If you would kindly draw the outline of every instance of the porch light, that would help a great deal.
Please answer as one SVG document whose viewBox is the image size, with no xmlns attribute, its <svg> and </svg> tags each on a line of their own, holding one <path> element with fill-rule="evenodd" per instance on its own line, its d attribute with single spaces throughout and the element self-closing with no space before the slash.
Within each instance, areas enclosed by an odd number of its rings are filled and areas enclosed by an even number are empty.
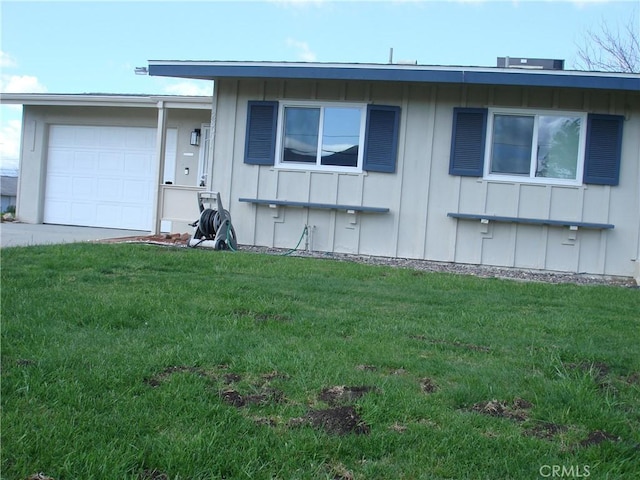
<svg viewBox="0 0 640 480">
<path fill-rule="evenodd" d="M 200 141 L 201 131 L 201 129 L 195 129 L 191 132 L 190 143 L 193 146 L 198 146 Z"/>
</svg>

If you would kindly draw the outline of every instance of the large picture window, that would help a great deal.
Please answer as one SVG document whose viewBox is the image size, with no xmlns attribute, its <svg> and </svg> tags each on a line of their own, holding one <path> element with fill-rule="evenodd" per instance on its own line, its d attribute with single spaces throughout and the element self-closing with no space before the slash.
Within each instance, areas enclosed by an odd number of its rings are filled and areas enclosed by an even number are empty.
<svg viewBox="0 0 640 480">
<path fill-rule="evenodd" d="M 508 179 L 512 177 L 521 181 L 525 179 L 533 182 L 556 183 L 581 183 L 586 127 L 586 114 L 548 112 L 526 113 L 502 110 L 490 112 L 487 156 L 485 176 Z"/>
<path fill-rule="evenodd" d="M 322 169 L 353 171 L 362 171 L 363 148 L 365 132 L 364 128 L 366 108 L 360 105 L 335 105 L 331 104 L 317 105 L 289 103 L 281 105 L 280 118 L 281 131 L 279 133 L 277 150 L 280 154 L 276 161 L 277 166 L 288 168 Z"/>
</svg>

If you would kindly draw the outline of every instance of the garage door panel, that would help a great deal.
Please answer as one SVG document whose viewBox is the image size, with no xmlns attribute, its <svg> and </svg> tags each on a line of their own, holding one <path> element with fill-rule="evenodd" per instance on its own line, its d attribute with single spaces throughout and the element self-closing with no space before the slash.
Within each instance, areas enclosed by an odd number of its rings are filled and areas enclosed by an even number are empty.
<svg viewBox="0 0 640 480">
<path fill-rule="evenodd" d="M 75 201 L 71 203 L 71 220 L 72 224 L 81 225 L 96 226 L 94 221 L 96 209 L 94 203 L 88 202 Z"/>
<path fill-rule="evenodd" d="M 50 143 L 48 151 L 44 217 L 45 223 L 53 223 L 94 226 L 114 228 L 151 229 L 152 209 L 154 186 L 155 128 L 118 127 L 53 126 L 50 130 Z"/>
<path fill-rule="evenodd" d="M 140 225 L 144 222 L 146 217 L 150 215 L 150 209 L 132 206 L 125 206 L 122 210 L 123 215 L 122 222 L 125 227 L 123 228 L 136 229 L 140 229 Z"/>
<path fill-rule="evenodd" d="M 155 141 L 156 139 L 155 130 L 151 130 L 137 133 L 131 131 L 127 132 L 125 139 L 125 146 L 130 149 L 153 150 L 155 149 Z"/>
<path fill-rule="evenodd" d="M 125 147 L 125 141 L 124 139 L 125 135 L 121 128 L 115 127 L 104 127 L 100 129 L 99 136 L 99 146 L 106 149 L 113 148 L 119 149 Z"/>
<path fill-rule="evenodd" d="M 123 198 L 125 198 L 129 201 L 126 203 L 142 203 L 147 202 L 151 200 L 151 192 L 149 186 L 145 182 L 132 180 L 125 180 L 123 183 Z"/>
<path fill-rule="evenodd" d="M 102 173 L 110 174 L 115 173 L 122 173 L 124 170 L 124 160 L 125 154 L 121 152 L 107 151 L 109 152 L 101 152 L 99 156 L 98 166 L 98 170 Z"/>
<path fill-rule="evenodd" d="M 119 178 L 112 178 L 101 178 L 97 179 L 97 186 L 96 191 L 97 199 L 101 201 L 112 201 L 119 202 L 123 197 L 123 181 Z"/>
<path fill-rule="evenodd" d="M 72 188 L 71 193 L 73 200 L 78 200 L 91 201 L 95 193 L 95 178 L 88 176 L 76 176 L 71 179 Z"/>
<path fill-rule="evenodd" d="M 54 125 L 49 128 L 49 136 L 48 143 L 49 147 L 68 146 L 75 146 L 75 130 L 59 126 Z"/>
<path fill-rule="evenodd" d="M 54 199 L 67 198 L 67 197 L 72 189 L 72 183 L 73 179 L 69 177 L 63 175 L 49 174 L 47 184 L 47 198 Z"/>
<path fill-rule="evenodd" d="M 87 147 L 94 148 L 98 144 L 99 140 L 99 132 L 98 127 L 92 127 L 84 126 L 76 129 L 72 144 L 69 146 L 78 147 Z"/>
<path fill-rule="evenodd" d="M 71 217 L 71 203 L 67 201 L 61 201 L 53 199 L 48 201 L 49 213 L 49 223 L 66 223 L 67 219 Z"/>
<path fill-rule="evenodd" d="M 55 148 L 49 150 L 48 160 L 47 165 L 47 171 L 50 173 L 55 173 L 61 171 L 66 172 L 73 167 L 74 163 L 74 152 L 70 150 L 66 150 Z"/>
<path fill-rule="evenodd" d="M 76 151 L 74 154 L 73 165 L 74 169 L 78 172 L 93 172 L 97 170 L 98 160 L 98 156 L 97 152 L 85 151 Z"/>
<path fill-rule="evenodd" d="M 153 157 L 147 154 L 131 153 L 126 153 L 124 160 L 124 171 L 128 176 L 132 176 L 145 178 L 148 177 L 152 162 Z"/>
</svg>

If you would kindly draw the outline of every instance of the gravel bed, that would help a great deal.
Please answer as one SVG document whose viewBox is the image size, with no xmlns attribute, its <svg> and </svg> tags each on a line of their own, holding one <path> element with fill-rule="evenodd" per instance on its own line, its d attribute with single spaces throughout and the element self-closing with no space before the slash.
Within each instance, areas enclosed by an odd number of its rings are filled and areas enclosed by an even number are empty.
<svg viewBox="0 0 640 480">
<path fill-rule="evenodd" d="M 567 283 L 582 285 L 610 285 L 629 288 L 640 288 L 633 278 L 587 274 L 579 274 L 515 268 L 439 262 L 416 259 L 386 257 L 300 250 L 292 250 L 276 248 L 239 245 L 238 250 L 244 252 L 301 257 L 328 259 L 336 261 L 355 262 L 372 265 L 379 265 L 411 269 L 419 271 L 447 273 L 465 275 L 472 275 L 485 278 L 493 278 L 558 284 Z M 147 243 L 159 245 L 167 245 L 186 248 L 190 235 L 186 234 L 158 235 L 101 240 L 101 243 Z"/>
<path fill-rule="evenodd" d="M 528 281 L 558 284 L 567 283 L 582 285 L 610 285 L 631 288 L 639 288 L 633 278 L 586 274 L 581 274 L 501 267 L 428 261 L 426 260 L 349 254 L 280 249 L 267 247 L 239 246 L 240 251 L 266 254 L 281 255 L 287 254 L 290 256 L 329 259 L 336 261 L 354 262 L 373 265 L 379 265 L 411 269 L 419 271 L 447 273 L 465 275 L 472 275 L 484 278 L 492 278 L 507 279 L 517 281 Z"/>
</svg>

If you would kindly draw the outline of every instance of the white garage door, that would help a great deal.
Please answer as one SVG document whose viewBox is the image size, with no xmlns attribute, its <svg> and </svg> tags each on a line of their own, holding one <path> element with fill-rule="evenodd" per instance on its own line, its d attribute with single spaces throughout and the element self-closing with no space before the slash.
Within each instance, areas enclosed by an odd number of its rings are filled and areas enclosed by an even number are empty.
<svg viewBox="0 0 640 480">
<path fill-rule="evenodd" d="M 154 161 L 156 128 L 51 125 L 49 135 L 44 213 L 44 223 L 144 230 L 151 230 L 154 193 L 155 177 Z"/>
</svg>

